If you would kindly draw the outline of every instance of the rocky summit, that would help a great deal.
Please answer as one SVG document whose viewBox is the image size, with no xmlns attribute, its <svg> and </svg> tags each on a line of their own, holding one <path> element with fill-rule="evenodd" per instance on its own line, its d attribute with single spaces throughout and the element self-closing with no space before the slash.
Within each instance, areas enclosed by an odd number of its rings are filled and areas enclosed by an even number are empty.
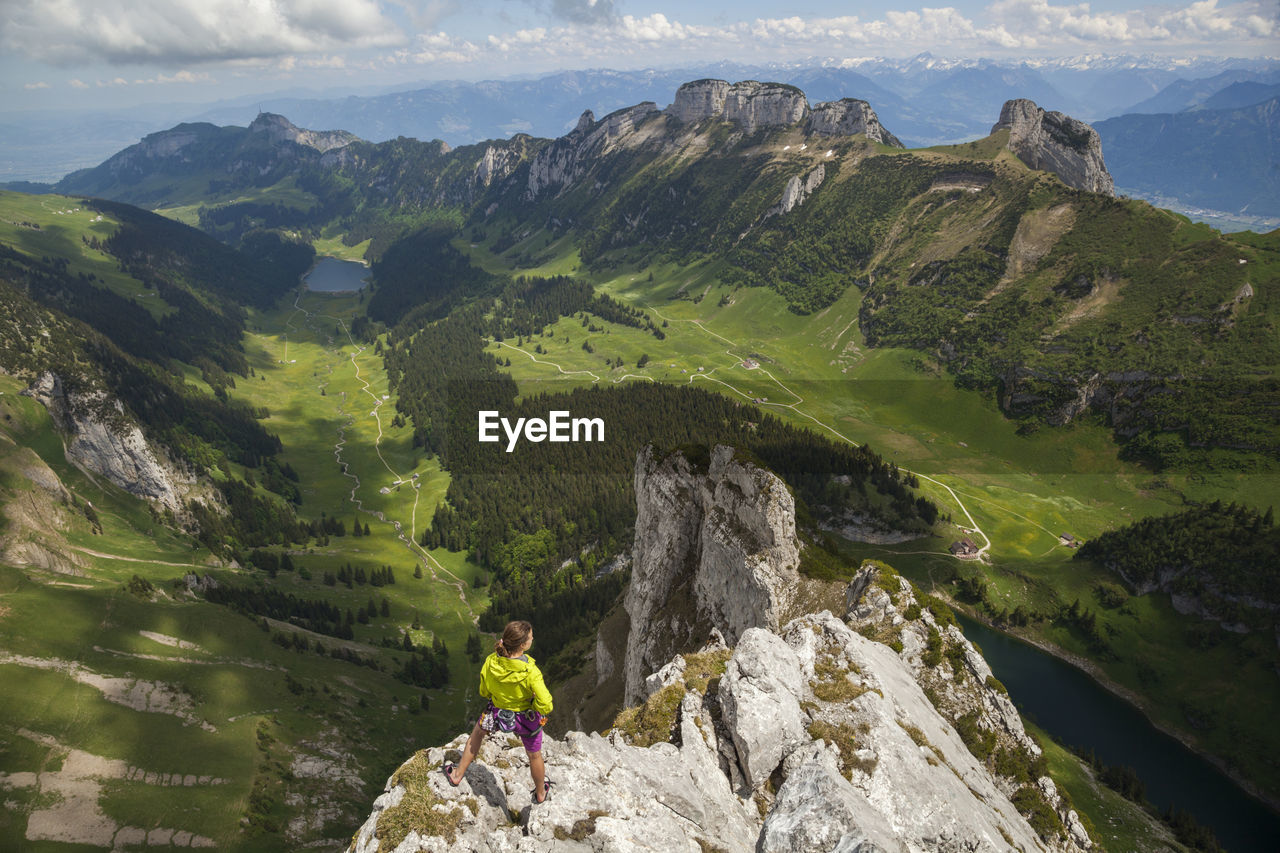
<svg viewBox="0 0 1280 853">
<path fill-rule="evenodd" d="M 359 140 L 356 135 L 343 130 L 317 131 L 299 128 L 283 116 L 271 113 L 260 113 L 249 126 L 250 133 L 263 133 L 273 142 L 287 141 L 313 148 L 322 153 L 343 147 Z"/>
<path fill-rule="evenodd" d="M 993 134 L 1003 130 L 1009 130 L 1008 148 L 1029 167 L 1053 172 L 1067 185 L 1078 189 L 1115 196 L 1114 182 L 1103 161 L 1100 137 L 1090 125 L 1059 112 L 1047 112 L 1028 99 L 1016 99 L 1004 103 L 999 119 L 992 129 Z"/>
<path fill-rule="evenodd" d="M 808 133 L 817 135 L 844 136 L 862 134 L 875 141 L 901 148 L 903 144 L 884 128 L 868 102 L 851 98 L 818 104 L 811 109 L 803 91 L 788 84 L 745 81 L 731 84 L 724 80 L 704 79 L 683 84 L 677 91 L 673 102 L 664 112 L 678 122 L 690 124 L 714 119 L 732 123 L 748 134 L 767 128 L 787 127 L 804 122 Z"/>
<path fill-rule="evenodd" d="M 779 480 L 724 448 L 716 448 L 709 461 L 643 451 L 637 463 L 638 516 L 632 588 L 663 589 L 673 580 L 651 576 L 677 566 L 674 580 L 693 597 L 683 616 L 688 630 L 705 629 L 702 648 L 676 654 L 644 680 L 634 703 L 603 733 L 574 731 L 544 744 L 549 777 L 556 783 L 547 802 L 534 805 L 524 751 L 516 738 L 489 738 L 463 782 L 454 789 L 440 772 L 444 762 L 457 760 L 466 737 L 419 751 L 395 772 L 350 846 L 352 853 L 431 851 L 903 851 L 1088 850 L 1094 842 L 1044 770 L 1039 748 L 1027 735 L 1008 697 L 942 603 L 927 599 L 887 566 L 866 563 L 848 585 L 820 584 L 838 609 L 803 614 L 777 625 L 779 593 L 769 581 L 785 576 L 796 601 L 815 583 L 791 573 L 801 545 L 795 536 L 794 508 Z M 672 613 L 637 609 L 631 595 L 631 644 L 647 634 L 635 621 L 645 614 L 658 622 Z M 724 596 L 721 608 L 698 602 L 697 591 Z"/>
</svg>

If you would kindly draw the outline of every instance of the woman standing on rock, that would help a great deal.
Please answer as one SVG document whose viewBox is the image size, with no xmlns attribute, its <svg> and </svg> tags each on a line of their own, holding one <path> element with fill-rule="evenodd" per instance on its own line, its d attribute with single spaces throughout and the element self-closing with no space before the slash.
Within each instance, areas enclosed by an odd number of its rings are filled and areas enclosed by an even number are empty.
<svg viewBox="0 0 1280 853">
<path fill-rule="evenodd" d="M 488 705 L 475 725 L 458 764 L 444 763 L 443 771 L 451 785 L 458 786 L 478 752 L 487 733 L 515 733 L 521 738 L 528 756 L 534 785 L 532 796 L 535 803 L 543 803 L 549 794 L 552 784 L 545 776 L 545 766 L 541 752 L 543 727 L 552 708 L 552 699 L 534 659 L 526 654 L 533 641 L 532 625 L 526 621 L 512 621 L 506 625 L 501 638 L 482 666 L 479 689 L 480 695 L 488 699 Z"/>
</svg>

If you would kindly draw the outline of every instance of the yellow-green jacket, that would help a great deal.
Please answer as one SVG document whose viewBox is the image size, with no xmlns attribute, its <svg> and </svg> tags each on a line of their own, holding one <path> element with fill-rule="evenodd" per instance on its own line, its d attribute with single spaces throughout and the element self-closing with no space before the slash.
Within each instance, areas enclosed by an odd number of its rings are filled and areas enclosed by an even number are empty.
<svg viewBox="0 0 1280 853">
<path fill-rule="evenodd" d="M 483 664 L 480 677 L 479 693 L 499 708 L 521 712 L 531 708 L 544 715 L 552 711 L 552 698 L 545 685 L 542 674 L 531 656 L 525 655 L 521 658 L 507 658 L 495 652 L 490 654 Z"/>
</svg>

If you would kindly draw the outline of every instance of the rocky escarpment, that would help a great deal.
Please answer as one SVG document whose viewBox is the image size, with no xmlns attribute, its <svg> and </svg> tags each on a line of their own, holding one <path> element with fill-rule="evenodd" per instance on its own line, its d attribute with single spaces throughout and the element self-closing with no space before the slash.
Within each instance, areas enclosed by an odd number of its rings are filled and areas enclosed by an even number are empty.
<svg viewBox="0 0 1280 853">
<path fill-rule="evenodd" d="M 614 112 L 597 122 L 589 109 L 582 114 L 574 130 L 542 149 L 531 160 L 524 195 L 526 199 L 533 199 L 549 189 L 567 186 L 583 175 L 594 160 L 614 150 L 621 140 L 628 138 L 648 118 L 659 111 L 653 101 L 643 103 Z"/>
<path fill-rule="evenodd" d="M 810 134 L 832 136 L 848 136 L 860 134 L 880 143 L 899 148 L 904 147 L 899 139 L 883 127 L 870 104 L 866 101 L 852 98 L 845 98 L 837 101 L 820 103 L 814 106 L 808 118 L 807 129 Z"/>
<path fill-rule="evenodd" d="M 184 495 L 196 483 L 193 474 L 180 472 L 163 453 L 153 449 L 137 425 L 126 416 L 122 405 L 101 391 L 66 391 L 60 376 L 46 371 L 25 392 L 43 404 L 60 430 L 67 436 L 66 451 L 68 460 L 93 474 L 101 475 L 130 493 L 175 511 L 181 511 Z"/>
<path fill-rule="evenodd" d="M 1005 103 L 991 133 L 1009 130 L 1008 148 L 1029 167 L 1053 172 L 1067 185 L 1078 189 L 1110 195 L 1115 195 L 1114 182 L 1103 161 L 1100 137 L 1095 130 L 1087 124 L 1058 112 L 1047 112 L 1028 99 L 1015 99 Z"/>
<path fill-rule="evenodd" d="M 679 451 L 660 458 L 648 447 L 638 457 L 635 472 L 637 512 L 631 583 L 624 601 L 630 624 L 625 666 L 625 701 L 630 704 L 641 698 L 645 677 L 681 652 L 691 651 L 704 641 L 711 627 L 719 628 L 731 644 L 748 628 L 761 627 L 777 630 L 790 613 L 798 581 L 799 552 L 795 531 L 795 505 L 787 486 L 773 474 L 737 459 L 732 448 L 717 446 L 703 469 Z"/>
<path fill-rule="evenodd" d="M 730 122 L 749 134 L 764 128 L 787 127 L 804 122 L 805 132 L 813 135 L 844 136 L 860 134 L 883 144 L 902 147 L 901 142 L 884 128 L 868 102 L 851 98 L 818 104 L 811 109 L 801 89 L 786 84 L 745 81 L 732 84 L 722 80 L 705 79 L 684 84 L 677 90 L 674 101 L 664 112 L 677 122 L 686 124 L 715 119 Z"/>
<path fill-rule="evenodd" d="M 351 845 L 350 851 L 631 851 L 647 850 L 796 851 L 1079 851 L 1092 843 L 1037 762 L 1038 751 L 976 651 L 889 569 L 866 565 L 845 592 L 849 620 L 826 611 L 800 616 L 781 625 L 740 628 L 730 648 L 722 637 L 731 628 L 727 611 L 719 612 L 702 649 L 675 655 L 644 681 L 637 705 L 621 713 L 606 734 L 575 732 L 545 742 L 548 775 L 556 783 L 548 802 L 534 806 L 522 746 L 513 738 L 489 738 L 460 786 L 451 788 L 439 768 L 458 757 L 466 737 L 419 752 L 395 772 Z M 788 503 L 770 500 L 777 479 L 718 448 L 704 469 L 680 455 L 642 454 L 637 464 L 637 498 L 641 505 L 632 582 L 652 587 L 650 572 L 668 573 L 668 559 L 682 564 L 690 590 L 699 584 L 686 544 L 717 523 L 723 539 L 736 524 L 729 518 L 707 521 L 720 508 L 741 521 L 743 537 L 788 529 L 784 518 L 762 525 L 758 513 L 786 515 Z M 762 598 L 758 577 L 747 559 L 708 568 L 724 585 L 725 598 Z M 991 773 L 994 749 L 1003 772 Z"/>
<path fill-rule="evenodd" d="M 1013 702 L 975 646 L 963 634 L 947 606 L 922 594 L 889 567 L 869 562 L 861 567 L 846 591 L 846 622 L 854 629 L 889 646 L 904 663 L 937 710 L 955 726 L 972 753 L 987 765 L 1003 793 L 1019 801 L 1037 801 L 1053 811 L 1067 848 L 1091 849 L 1092 841 L 1076 812 L 1058 791 L 1054 782 L 1044 772 L 1041 747 L 1027 734 Z"/>
<path fill-rule="evenodd" d="M 812 171 L 803 177 L 796 175 L 792 176 L 784 189 L 782 197 L 777 205 L 766 212 L 765 216 L 776 215 L 785 215 L 803 203 L 824 181 L 826 172 L 824 164 L 820 164 Z"/>
<path fill-rule="evenodd" d="M 297 127 L 284 116 L 272 113 L 260 113 L 248 127 L 251 133 L 263 134 L 273 143 L 286 141 L 312 148 L 322 153 L 343 147 L 360 139 L 356 135 L 343 130 L 315 131 Z"/>
</svg>

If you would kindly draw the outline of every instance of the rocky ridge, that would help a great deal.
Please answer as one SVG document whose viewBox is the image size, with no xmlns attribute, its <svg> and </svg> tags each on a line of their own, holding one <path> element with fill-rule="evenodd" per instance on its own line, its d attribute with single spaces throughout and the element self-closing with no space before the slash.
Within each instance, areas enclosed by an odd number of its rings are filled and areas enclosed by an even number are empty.
<svg viewBox="0 0 1280 853">
<path fill-rule="evenodd" d="M 350 846 L 350 851 L 630 851 L 634 850 L 829 851 L 1083 850 L 1093 846 L 1086 831 L 1036 762 L 1039 752 L 979 654 L 947 620 L 945 609 L 924 599 L 888 568 L 867 564 L 844 591 L 844 619 L 826 611 L 799 616 L 781 625 L 732 628 L 722 611 L 698 651 L 677 654 L 643 682 L 639 704 L 621 713 L 605 735 L 574 731 L 546 743 L 549 773 L 556 785 L 547 804 L 532 805 L 527 766 L 518 740 L 489 738 L 462 784 L 452 789 L 439 770 L 445 760 L 456 760 L 466 737 L 419 752 L 395 772 Z M 718 517 L 720 537 L 732 529 L 730 518 L 745 518 L 743 534 L 793 530 L 784 502 L 767 499 L 776 479 L 718 447 L 704 470 L 678 453 L 659 459 L 647 451 L 637 461 L 638 521 L 633 582 L 659 589 L 646 575 L 669 559 L 688 561 L 688 544 Z M 748 598 L 770 601 L 748 561 L 710 561 L 710 572 L 757 591 Z M 682 582 L 691 591 L 700 585 L 697 568 Z M 770 523 L 751 516 L 773 507 Z"/>
<path fill-rule="evenodd" d="M 1115 196 L 1114 182 L 1103 161 L 1100 137 L 1092 126 L 1059 112 L 1047 112 L 1028 99 L 1015 99 L 1004 103 L 999 119 L 992 129 L 993 134 L 1003 130 L 1009 130 L 1008 148 L 1030 168 L 1054 172 L 1066 184 L 1077 189 Z"/>
<path fill-rule="evenodd" d="M 584 174 L 593 161 L 611 152 L 622 145 L 635 142 L 627 138 L 649 117 L 659 111 L 653 102 L 645 102 L 611 113 L 597 123 L 591 110 L 584 111 L 573 131 L 555 140 L 536 154 L 530 162 L 524 197 L 531 200 L 548 188 L 570 185 Z"/>
</svg>

